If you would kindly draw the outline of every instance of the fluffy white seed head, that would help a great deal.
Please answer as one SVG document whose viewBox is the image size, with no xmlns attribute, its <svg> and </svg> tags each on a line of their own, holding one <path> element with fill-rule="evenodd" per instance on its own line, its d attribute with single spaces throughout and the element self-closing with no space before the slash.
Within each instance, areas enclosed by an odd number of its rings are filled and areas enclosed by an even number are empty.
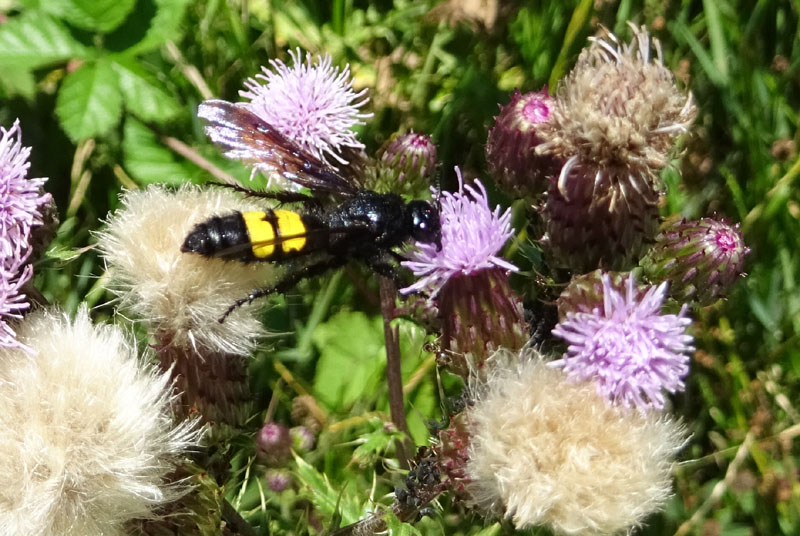
<svg viewBox="0 0 800 536">
<path fill-rule="evenodd" d="M 222 324 L 218 320 L 230 305 L 257 287 L 264 286 L 275 277 L 273 265 L 266 263 L 243 264 L 238 262 L 207 258 L 197 254 L 180 252 L 183 242 L 195 225 L 215 215 L 226 215 L 234 211 L 264 210 L 263 203 L 246 199 L 224 188 L 200 188 L 186 185 L 174 192 L 157 185 L 125 193 L 122 199 L 122 208 L 109 218 L 107 228 L 98 235 L 98 243 L 109 269 L 112 290 L 120 297 L 120 307 L 149 324 L 161 343 L 202 351 L 206 350 L 247 356 L 252 350 L 258 337 L 264 334 L 263 327 L 256 317 L 254 307 L 248 306 L 237 309 Z"/>
<path fill-rule="evenodd" d="M 476 388 L 477 402 L 468 412 L 470 444 L 467 472 L 471 482 L 469 490 L 477 504 L 487 510 L 511 517 L 519 529 L 543 524 L 560 534 L 579 535 L 612 534 L 628 530 L 642 523 L 648 515 L 659 510 L 671 494 L 671 460 L 685 442 L 685 429 L 672 419 L 657 413 L 644 414 L 611 406 L 599 395 L 592 383 L 575 384 L 568 381 L 561 371 L 550 367 L 528 349 L 520 355 L 508 353 L 494 357 L 493 373 L 485 384 Z"/>
<path fill-rule="evenodd" d="M 184 490 L 167 479 L 181 453 L 197 445 L 201 435 L 194 421 L 174 425 L 171 413 L 173 398 L 169 377 L 139 363 L 135 346 L 116 326 L 93 326 L 84 308 L 73 321 L 58 313 L 41 311 L 28 315 L 17 330 L 20 340 L 34 351 L 31 355 L 20 349 L 0 349 L 0 482 L 0 535 L 34 534 L 44 536 L 123 535 L 123 524 L 132 519 L 152 517 L 155 508 L 177 498 Z"/>
</svg>

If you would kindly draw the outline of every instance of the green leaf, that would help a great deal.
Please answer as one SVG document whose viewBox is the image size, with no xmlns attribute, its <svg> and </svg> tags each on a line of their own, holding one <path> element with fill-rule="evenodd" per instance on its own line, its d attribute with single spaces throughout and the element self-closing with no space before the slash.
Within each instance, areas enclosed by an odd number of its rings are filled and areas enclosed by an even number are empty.
<svg viewBox="0 0 800 536">
<path fill-rule="evenodd" d="M 71 139 L 76 142 L 92 137 L 105 134 L 118 123 L 122 109 L 122 97 L 118 88 L 116 75 L 107 60 L 85 64 L 75 71 L 67 75 L 59 92 L 56 104 L 56 113 L 64 130 Z"/>
<path fill-rule="evenodd" d="M 321 401 L 334 410 L 340 410 L 348 407 L 365 394 L 374 394 L 380 382 L 385 365 L 385 354 L 382 321 L 380 317 L 369 318 L 362 312 L 345 311 L 337 314 L 327 322 L 318 326 L 313 335 L 313 340 L 320 353 L 314 384 L 315 392 Z"/>
<path fill-rule="evenodd" d="M 341 522 L 345 525 L 353 523 L 359 520 L 364 509 L 358 496 L 348 493 L 344 490 L 337 490 L 331 485 L 326 476 L 322 474 L 300 457 L 295 456 L 297 467 L 296 473 L 299 481 L 302 485 L 301 492 L 306 497 L 326 516 L 330 518 L 338 511 L 341 517 Z"/>
<path fill-rule="evenodd" d="M 131 45 L 127 50 L 130 54 L 137 54 L 156 49 L 169 40 L 177 40 L 181 34 L 181 24 L 189 0 L 139 0 L 150 3 L 155 11 L 150 21 L 149 26 L 143 38 L 136 43 Z M 128 23 L 119 28 L 119 32 L 127 31 Z"/>
<path fill-rule="evenodd" d="M 394 536 L 422 536 L 421 532 L 411 524 L 400 521 L 391 511 L 387 511 L 385 519 L 387 525 L 388 533 Z"/>
<path fill-rule="evenodd" d="M 180 110 L 180 105 L 173 97 L 162 89 L 157 79 L 149 73 L 133 58 L 118 58 L 113 61 L 112 66 L 118 77 L 119 87 L 124 98 L 125 107 L 142 120 L 163 123 L 173 118 Z"/>
<path fill-rule="evenodd" d="M 92 52 L 74 39 L 64 25 L 39 11 L 29 11 L 19 16 L 11 19 L 4 24 L 0 25 L 0 63 L 4 68 L 8 66 L 23 67 L 30 70 L 46 65 L 67 60 L 73 58 L 91 58 Z"/>
<path fill-rule="evenodd" d="M 160 143 L 153 132 L 142 123 L 129 116 L 125 122 L 122 146 L 124 155 L 124 163 L 126 171 L 140 184 L 163 183 L 176 185 L 193 179 L 198 171 L 191 164 L 179 161 L 172 152 Z"/>
<path fill-rule="evenodd" d="M 352 458 L 358 464 L 363 467 L 369 466 L 379 460 L 396 441 L 402 441 L 405 435 L 401 432 L 395 431 L 391 431 L 385 427 L 383 422 L 380 419 L 376 418 L 369 423 L 374 429 L 358 437 L 359 446 L 353 451 Z"/>
<path fill-rule="evenodd" d="M 131 12 L 137 0 L 50 0 L 46 3 L 49 5 L 48 10 L 55 9 L 69 23 L 82 29 L 107 33 L 119 26 Z"/>
<path fill-rule="evenodd" d="M 33 98 L 35 94 L 35 81 L 32 72 L 25 67 L 19 66 L 8 65 L 0 67 L 0 85 L 3 89 L 3 96 L 8 97 L 18 95 L 22 96 L 29 100 Z"/>
</svg>

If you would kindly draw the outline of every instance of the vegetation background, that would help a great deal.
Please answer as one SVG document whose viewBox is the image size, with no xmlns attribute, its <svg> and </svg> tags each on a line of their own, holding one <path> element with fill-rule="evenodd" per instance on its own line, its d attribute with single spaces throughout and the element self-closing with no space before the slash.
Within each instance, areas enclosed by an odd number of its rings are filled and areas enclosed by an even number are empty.
<svg viewBox="0 0 800 536">
<path fill-rule="evenodd" d="M 492 119 L 514 89 L 554 88 L 601 23 L 627 40 L 629 20 L 644 25 L 662 41 L 665 61 L 695 96 L 700 112 L 679 168 L 664 173 L 671 189 L 663 212 L 694 218 L 715 214 L 741 223 L 749 247 L 748 274 L 726 301 L 695 313 L 697 346 L 686 393 L 676 397 L 674 411 L 685 418 L 693 434 L 676 471 L 676 494 L 663 514 L 651 520 L 641 534 L 800 534 L 800 485 L 799 479 L 800 389 L 800 191 L 794 184 L 800 173 L 798 114 L 800 107 L 800 0 L 438 1 L 100 0 L 1 0 L 0 9 L 0 123 L 9 126 L 19 116 L 26 145 L 33 146 L 31 176 L 47 176 L 62 219 L 57 240 L 37 268 L 37 286 L 48 300 L 73 312 L 82 300 L 92 305 L 97 321 L 114 316 L 112 297 L 102 289 L 104 267 L 93 247 L 92 232 L 117 205 L 120 190 L 158 183 L 206 182 L 211 178 L 204 161 L 243 180 L 249 174 L 241 165 L 223 160 L 205 137 L 195 112 L 198 103 L 212 96 L 236 101 L 243 80 L 292 47 L 331 54 L 335 65 L 351 64 L 357 87 L 370 87 L 372 119 L 359 135 L 372 155 L 396 130 L 430 133 L 438 146 L 444 185 L 451 184 L 454 164 L 474 176 L 487 177 L 483 148 Z M 230 443 L 231 475 L 222 492 L 261 533 L 300 534 L 329 525 L 335 517 L 344 525 L 362 517 L 373 500 L 388 503 L 387 494 L 403 479 L 396 470 L 383 375 L 383 333 L 375 283 L 355 266 L 302 285 L 296 293 L 273 299 L 264 317 L 275 334 L 252 364 L 255 428 L 272 399 L 276 420 L 288 422 L 292 398 L 302 391 L 311 392 L 329 417 L 315 450 L 293 464 L 295 490 L 276 495 L 262 484 L 263 470 L 252 464 L 252 429 Z M 421 330 L 403 323 L 402 341 L 409 419 L 415 442 L 426 444 L 428 420 L 442 417 L 432 357 L 424 350 Z M 394 534 L 506 534 L 513 530 L 487 521 L 444 499 L 440 512 Z"/>
</svg>

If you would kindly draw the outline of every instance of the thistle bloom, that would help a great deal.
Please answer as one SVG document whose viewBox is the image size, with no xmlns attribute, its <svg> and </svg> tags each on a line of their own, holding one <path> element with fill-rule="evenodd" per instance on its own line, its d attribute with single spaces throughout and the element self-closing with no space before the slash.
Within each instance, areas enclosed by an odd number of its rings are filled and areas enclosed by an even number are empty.
<svg viewBox="0 0 800 536">
<path fill-rule="evenodd" d="M 501 214 L 499 205 L 493 210 L 489 209 L 487 192 L 481 182 L 476 180 L 477 189 L 469 185 L 464 185 L 460 169 L 456 168 L 459 184 L 459 192 L 443 192 L 440 200 L 441 236 L 441 249 L 434 243 L 418 243 L 409 260 L 401 263 L 421 279 L 400 291 L 405 294 L 426 290 L 434 298 L 447 282 L 454 277 L 471 275 L 493 268 L 516 271 L 515 266 L 496 255 L 513 233 L 510 223 L 511 213 L 509 208 Z"/>
<path fill-rule="evenodd" d="M 0 534 L 36 534 L 46 536 L 103 534 L 114 535 L 128 534 L 125 524 L 132 519 L 154 518 L 155 510 L 178 497 L 185 489 L 169 479 L 182 455 L 199 444 L 200 431 L 195 420 L 174 425 L 171 412 L 175 401 L 169 376 L 139 364 L 135 344 L 115 326 L 93 326 L 84 307 L 72 321 L 61 314 L 41 310 L 25 316 L 18 329 L 20 341 L 36 351 L 31 355 L 19 349 L 0 349 L 0 481 Z"/>
<path fill-rule="evenodd" d="M 300 48 L 289 52 L 293 63 L 290 67 L 279 60 L 269 60 L 272 70 L 262 66 L 263 73 L 245 81 L 246 91 L 240 91 L 240 95 L 250 101 L 245 105 L 249 110 L 273 126 L 282 134 L 295 142 L 310 154 L 335 168 L 337 164 L 348 164 L 342 155 L 343 148 L 363 149 L 363 145 L 356 138 L 352 127 L 363 124 L 372 114 L 358 112 L 368 100 L 365 89 L 359 92 L 353 90 L 349 64 L 342 70 L 332 66 L 332 58 L 328 55 L 319 56 L 314 64 L 310 53 L 306 53 L 306 62 L 302 61 Z"/>
<path fill-rule="evenodd" d="M 684 389 L 683 378 L 688 374 L 689 354 L 693 352 L 692 337 L 685 332 L 692 321 L 685 316 L 686 308 L 685 304 L 678 315 L 660 313 L 667 289 L 666 283 L 650 288 L 641 296 L 633 275 L 628 278 L 624 294 L 616 290 L 609 276 L 602 276 L 603 291 L 603 305 L 590 312 L 567 313 L 566 318 L 551 332 L 567 342 L 568 349 L 564 357 L 552 364 L 563 369 L 567 376 L 579 381 L 594 380 L 600 393 L 617 404 L 637 408 L 641 411 L 663 408 L 665 403 L 664 391 L 673 393 Z"/>
<path fill-rule="evenodd" d="M 0 266 L 0 347 L 16 347 L 27 348 L 17 340 L 13 327 L 7 323 L 7 319 L 22 319 L 22 313 L 31 306 L 22 291 L 23 286 L 29 281 L 32 275 L 32 266 L 24 264 L 22 260 L 16 258 L 14 263 L 9 266 Z"/>
<path fill-rule="evenodd" d="M 42 224 L 41 208 L 52 199 L 50 195 L 41 191 L 46 178 L 28 179 L 27 174 L 30 164 L 28 160 L 31 152 L 31 147 L 22 147 L 19 120 L 16 120 L 10 130 L 0 126 L 0 346 L 10 347 L 21 346 L 16 340 L 12 326 L 7 323 L 8 318 L 20 318 L 21 313 L 30 307 L 21 289 L 32 277 L 32 267 L 26 262 L 31 253 L 31 228 Z"/>
<path fill-rule="evenodd" d="M 591 383 L 573 383 L 559 370 L 551 368 L 529 349 L 518 354 L 504 351 L 491 358 L 508 363 L 493 368 L 487 382 L 474 388 L 475 404 L 465 411 L 470 434 L 466 470 L 469 481 L 466 488 L 475 503 L 486 510 L 511 517 L 519 530 L 543 524 L 558 534 L 579 535 L 624 533 L 641 524 L 647 516 L 661 509 L 671 493 L 671 461 L 685 442 L 685 430 L 680 424 L 661 414 L 632 412 L 608 404 Z"/>
<path fill-rule="evenodd" d="M 173 192 L 154 185 L 146 189 L 128 192 L 122 197 L 122 208 L 110 218 L 106 229 L 98 235 L 98 245 L 107 263 L 111 289 L 120 297 L 120 308 L 132 312 L 138 320 L 143 321 L 156 341 L 162 368 L 171 372 L 183 394 L 183 409 L 201 414 L 207 422 L 242 424 L 249 418 L 247 407 L 251 402 L 243 358 L 255 348 L 258 337 L 266 333 L 252 306 L 237 309 L 222 324 L 218 320 L 230 305 L 276 273 L 269 263 L 246 265 L 181 252 L 181 246 L 193 226 L 214 216 L 264 208 L 257 201 L 245 199 L 226 188 L 201 189 L 194 186 L 184 186 Z M 213 427 L 215 433 L 224 428 Z"/>
<path fill-rule="evenodd" d="M 47 178 L 27 179 L 27 173 L 30 166 L 29 159 L 31 147 L 22 147 L 20 121 L 16 120 L 10 130 L 0 127 L 0 198 L 0 257 L 5 260 L 11 257 L 24 258 L 28 251 L 31 228 L 42 223 L 40 208 L 51 199 L 51 195 L 40 192 Z"/>
<path fill-rule="evenodd" d="M 510 223 L 510 209 L 500 214 L 500 207 L 489 209 L 487 192 L 480 182 L 476 181 L 477 189 L 463 183 L 460 171 L 456 168 L 460 187 L 457 193 L 443 193 L 440 203 L 441 235 L 441 250 L 434 244 L 417 244 L 417 248 L 403 264 L 421 279 L 400 292 L 426 291 L 435 300 L 443 326 L 442 333 L 442 349 L 453 358 L 450 366 L 452 371 L 465 377 L 481 369 L 487 357 L 500 347 L 520 349 L 528 339 L 529 328 L 525 321 L 521 300 L 514 293 L 508 281 L 508 272 L 518 270 L 514 265 L 496 255 L 513 233 Z"/>
</svg>

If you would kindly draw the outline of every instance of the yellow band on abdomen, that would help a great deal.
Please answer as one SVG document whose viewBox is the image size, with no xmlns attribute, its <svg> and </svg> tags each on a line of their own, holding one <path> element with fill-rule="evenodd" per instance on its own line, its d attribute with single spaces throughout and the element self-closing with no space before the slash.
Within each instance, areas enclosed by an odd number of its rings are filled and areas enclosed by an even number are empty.
<svg viewBox="0 0 800 536">
<path fill-rule="evenodd" d="M 274 246 L 276 234 L 272 224 L 267 217 L 266 213 L 262 211 L 249 211 L 242 214 L 251 243 L 253 255 L 257 258 L 266 258 L 270 256 L 274 253 Z"/>
<path fill-rule="evenodd" d="M 305 247 L 306 243 L 305 232 L 306 234 L 306 227 L 299 213 L 283 210 L 275 210 L 274 212 L 277 218 L 278 226 L 282 239 L 282 248 L 285 253 L 292 251 L 300 251 Z"/>
</svg>

